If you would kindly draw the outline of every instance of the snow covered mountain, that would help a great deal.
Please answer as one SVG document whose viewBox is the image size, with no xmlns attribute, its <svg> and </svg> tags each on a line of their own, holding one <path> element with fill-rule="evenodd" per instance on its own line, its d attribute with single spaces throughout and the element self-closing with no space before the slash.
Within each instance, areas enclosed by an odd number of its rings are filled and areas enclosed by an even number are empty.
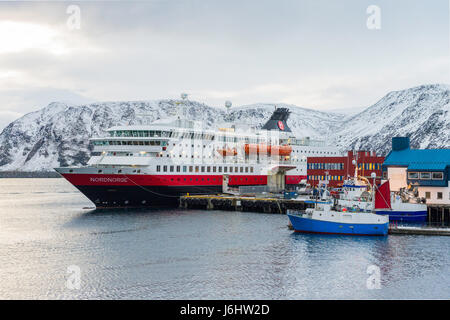
<svg viewBox="0 0 450 320">
<path fill-rule="evenodd" d="M 389 93 L 375 104 L 360 113 L 346 119 L 335 128 L 334 142 L 342 149 L 376 150 L 380 154 L 387 154 L 391 148 L 391 138 L 395 136 L 409 136 L 412 148 L 450 148 L 450 85 L 424 85 L 409 89 Z"/>
<path fill-rule="evenodd" d="M 105 135 L 105 129 L 117 125 L 147 124 L 156 120 L 174 117 L 181 106 L 181 100 L 157 100 L 151 101 L 108 102 L 73 106 L 62 103 L 52 103 L 38 111 L 30 113 L 13 122 L 4 129 L 0 135 L 0 171 L 48 171 L 60 166 L 85 164 L 89 158 L 90 152 L 89 137 Z M 275 104 L 281 107 L 288 107 L 291 111 L 289 125 L 296 135 L 322 139 L 339 146 L 342 150 L 351 149 L 364 149 L 387 153 L 390 149 L 391 136 L 410 135 L 413 146 L 423 148 L 450 147 L 450 87 L 443 85 L 428 85 L 395 92 L 391 92 L 374 105 L 356 115 L 348 117 L 338 113 L 324 112 L 283 104 Z M 201 120 L 206 128 L 219 126 L 226 121 L 261 127 L 271 115 L 275 105 L 271 104 L 256 104 L 232 108 L 229 114 L 222 108 L 214 108 L 195 101 L 184 101 L 188 119 Z"/>
</svg>

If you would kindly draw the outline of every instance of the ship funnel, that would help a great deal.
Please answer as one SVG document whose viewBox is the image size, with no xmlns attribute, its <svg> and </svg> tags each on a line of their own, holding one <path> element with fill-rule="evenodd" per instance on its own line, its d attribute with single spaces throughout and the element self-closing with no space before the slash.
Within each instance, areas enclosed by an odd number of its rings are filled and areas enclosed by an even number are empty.
<svg viewBox="0 0 450 320">
<path fill-rule="evenodd" d="M 289 109 L 287 108 L 277 108 L 271 116 L 271 117 L 262 128 L 264 130 L 276 130 L 286 132 L 291 132 L 291 130 L 287 124 L 287 121 L 289 117 L 290 113 Z"/>
</svg>

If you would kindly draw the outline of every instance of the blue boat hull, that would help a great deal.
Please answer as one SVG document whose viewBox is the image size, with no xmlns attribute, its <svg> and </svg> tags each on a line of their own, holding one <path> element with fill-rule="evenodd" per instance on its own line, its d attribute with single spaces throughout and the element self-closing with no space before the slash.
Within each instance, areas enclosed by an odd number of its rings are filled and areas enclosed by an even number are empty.
<svg viewBox="0 0 450 320">
<path fill-rule="evenodd" d="M 375 213 L 385 215 L 389 215 L 389 220 L 391 221 L 406 222 L 412 222 L 416 223 L 425 222 L 427 221 L 427 211 L 378 211 Z"/>
<path fill-rule="evenodd" d="M 388 231 L 388 223 L 380 224 L 365 224 L 345 223 L 341 223 L 317 220 L 308 218 L 304 218 L 296 215 L 292 215 L 288 214 L 290 220 L 293 227 L 294 231 L 299 232 L 311 233 L 330 234 L 357 235 L 370 235 L 383 236 L 387 235 Z"/>
</svg>

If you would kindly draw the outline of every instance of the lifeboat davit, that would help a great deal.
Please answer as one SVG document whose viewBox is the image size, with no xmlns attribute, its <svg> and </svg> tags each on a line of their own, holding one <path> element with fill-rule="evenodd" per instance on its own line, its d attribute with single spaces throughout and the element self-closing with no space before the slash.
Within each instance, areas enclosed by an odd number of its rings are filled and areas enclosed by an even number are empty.
<svg viewBox="0 0 450 320">
<path fill-rule="evenodd" d="M 218 149 L 217 151 L 220 155 L 225 156 L 236 156 L 237 154 L 237 153 L 236 149 Z"/>
</svg>

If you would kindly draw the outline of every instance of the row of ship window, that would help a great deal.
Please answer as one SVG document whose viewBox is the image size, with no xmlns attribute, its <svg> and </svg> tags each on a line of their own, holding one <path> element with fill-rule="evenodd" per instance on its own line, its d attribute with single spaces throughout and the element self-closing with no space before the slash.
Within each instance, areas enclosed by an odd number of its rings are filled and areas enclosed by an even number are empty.
<svg viewBox="0 0 450 320">
<path fill-rule="evenodd" d="M 148 141 L 123 141 L 117 140 L 119 141 L 107 140 L 95 140 L 92 145 L 99 146 L 116 146 L 114 145 L 123 146 L 166 146 L 169 144 L 165 141 L 154 140 Z M 325 151 L 303 150 L 293 150 L 297 153 L 301 152 L 315 154 L 313 153 L 320 154 L 336 154 L 336 152 Z M 196 146 L 200 149 L 200 144 Z M 206 145 L 203 145 L 203 148 L 206 148 Z M 223 148 L 228 148 L 228 146 L 224 146 Z M 173 147 L 177 144 L 173 143 Z M 184 146 L 188 147 L 188 143 Z M 193 143 L 191 147 L 194 147 Z M 208 147 L 212 147 L 210 144 Z"/>
<path fill-rule="evenodd" d="M 169 165 L 171 166 L 165 165 L 162 166 L 157 164 L 156 169 L 157 172 L 182 172 L 187 173 L 187 172 L 191 173 L 196 172 L 194 173 L 204 172 L 208 173 L 212 172 L 223 173 L 253 173 L 254 171 L 253 167 L 249 167 L 217 166 L 177 166 Z"/>
<path fill-rule="evenodd" d="M 408 179 L 413 180 L 443 180 L 443 172 L 408 172 Z"/>
<path fill-rule="evenodd" d="M 102 146 L 114 145 L 135 146 L 167 146 L 167 142 L 165 141 L 154 140 L 148 141 L 117 141 L 99 140 L 95 140 L 97 141 L 93 141 L 93 145 Z"/>
</svg>

